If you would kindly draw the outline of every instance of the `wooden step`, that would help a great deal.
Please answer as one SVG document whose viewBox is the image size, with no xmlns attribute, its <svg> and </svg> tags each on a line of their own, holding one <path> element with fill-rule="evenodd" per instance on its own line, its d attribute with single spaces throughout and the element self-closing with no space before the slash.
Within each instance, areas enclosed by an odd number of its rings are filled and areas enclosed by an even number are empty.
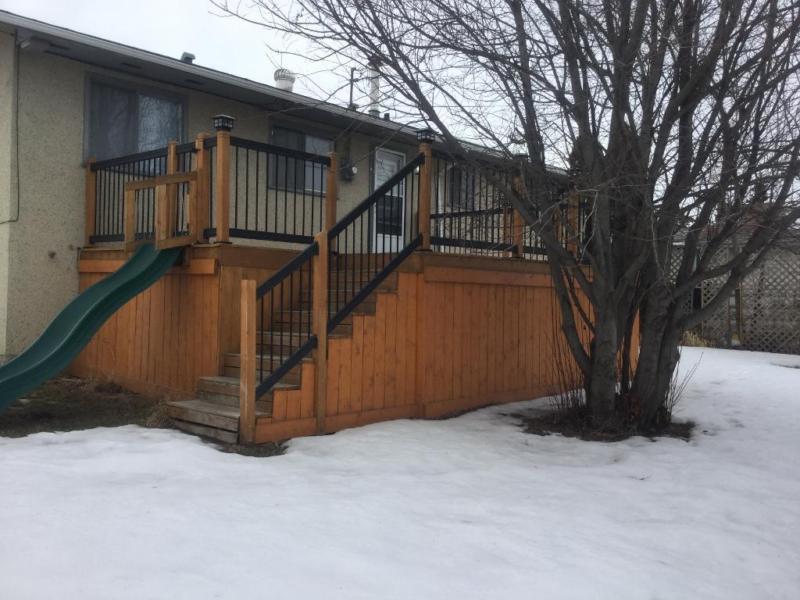
<svg viewBox="0 0 800 600">
<path fill-rule="evenodd" d="M 377 295 L 374 293 L 369 296 L 356 307 L 356 311 L 365 314 L 374 314 L 377 303 Z M 337 307 L 337 303 L 332 300 L 329 304 L 329 312 L 332 312 Z M 350 295 L 345 296 L 343 295 L 339 304 L 343 305 L 350 299 Z M 394 290 L 385 290 L 381 293 L 387 293 Z"/>
<path fill-rule="evenodd" d="M 239 412 L 238 408 L 204 400 L 197 399 L 193 400 L 176 401 L 167 403 L 168 413 L 171 418 L 228 431 L 238 432 L 239 426 Z"/>
<path fill-rule="evenodd" d="M 214 439 L 228 443 L 234 443 L 238 442 L 239 421 L 240 413 L 239 408 L 206 400 L 199 399 L 195 400 L 176 401 L 167 403 L 168 413 L 176 427 L 191 434 Z M 256 416 L 271 416 L 271 405 L 265 410 L 266 403 L 258 402 L 256 406 Z"/>
<path fill-rule="evenodd" d="M 239 404 L 239 377 L 229 377 L 224 376 L 210 376 L 202 377 L 198 380 L 197 391 L 198 395 L 202 400 L 238 408 Z M 273 390 L 278 389 L 298 389 L 298 385 L 279 383 L 273 387 Z M 267 393 L 259 398 L 259 403 L 268 403 L 271 408 L 271 394 Z M 262 404 L 262 407 L 267 405 Z"/>
<path fill-rule="evenodd" d="M 223 356 L 223 376 L 239 379 L 241 355 L 237 353 L 228 353 Z M 282 364 L 281 357 L 268 354 L 258 354 L 256 360 L 257 367 L 260 361 L 261 368 L 266 372 L 271 372 L 273 368 L 277 369 Z M 294 385 L 300 384 L 300 379 L 303 362 L 311 360 L 307 358 L 302 360 L 296 365 L 281 379 L 281 383 L 293 384 Z"/>
<path fill-rule="evenodd" d="M 282 354 L 287 355 L 288 353 L 298 349 L 300 345 L 306 342 L 308 338 L 306 334 L 289 333 L 288 331 L 258 331 L 256 335 L 256 340 L 257 352 L 261 354 Z M 332 337 L 346 337 L 351 333 L 352 325 L 345 324 L 336 328 L 329 336 L 329 340 Z"/>
<path fill-rule="evenodd" d="M 175 427 L 180 430 L 190 434 L 219 441 L 224 443 L 235 444 L 238 442 L 238 432 L 233 432 L 182 420 L 173 418 L 172 422 Z"/>
</svg>

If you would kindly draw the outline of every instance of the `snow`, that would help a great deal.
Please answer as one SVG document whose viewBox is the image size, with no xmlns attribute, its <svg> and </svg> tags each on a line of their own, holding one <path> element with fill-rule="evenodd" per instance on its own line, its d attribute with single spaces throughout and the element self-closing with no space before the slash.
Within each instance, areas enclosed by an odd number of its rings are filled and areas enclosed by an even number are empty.
<svg viewBox="0 0 800 600">
<path fill-rule="evenodd" d="M 0 440 L 0 599 L 296 598 L 460 598 L 759 599 L 800 597 L 800 357 L 703 349 L 685 349 L 682 371 L 701 361 L 678 409 L 678 416 L 699 422 L 693 441 L 636 438 L 616 443 L 590 443 L 554 436 L 542 437 L 523 433 L 510 413 L 535 409 L 542 400 L 494 407 L 444 421 L 394 421 L 320 437 L 293 440 L 285 456 L 260 459 L 222 453 L 197 439 L 177 432 L 128 426 Z"/>
</svg>

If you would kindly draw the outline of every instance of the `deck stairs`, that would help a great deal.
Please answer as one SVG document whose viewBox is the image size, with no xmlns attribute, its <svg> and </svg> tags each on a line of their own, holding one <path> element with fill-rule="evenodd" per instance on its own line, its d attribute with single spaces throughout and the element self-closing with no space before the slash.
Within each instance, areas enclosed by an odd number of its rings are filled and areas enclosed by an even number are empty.
<svg viewBox="0 0 800 600">
<path fill-rule="evenodd" d="M 239 436 L 239 415 L 240 353 L 228 353 L 223 356 L 222 372 L 218 375 L 199 378 L 197 386 L 197 395 L 196 399 L 168 402 L 168 413 L 177 428 L 192 434 L 228 443 L 237 443 Z M 300 335 L 288 333 L 289 322 L 297 324 L 301 317 L 306 324 L 311 321 L 311 308 L 307 300 L 290 311 L 285 311 L 277 316 L 269 330 L 257 332 L 258 360 L 262 361 L 265 376 L 281 365 L 269 352 L 278 352 L 280 347 L 296 349 L 300 343 Z M 353 315 L 375 315 L 378 294 L 395 293 L 397 286 L 398 276 L 396 272 L 390 275 L 334 329 L 329 338 L 352 336 Z M 302 381 L 303 364 L 313 361 L 313 357 L 307 357 L 284 375 L 271 390 L 256 401 L 256 418 L 272 416 L 272 391 L 282 389 L 299 389 L 304 385 L 313 385 L 314 381 Z M 350 282 L 343 273 L 339 278 L 334 271 L 330 280 L 335 284 L 338 280 L 340 288 L 328 290 L 332 308 L 337 295 L 348 298 L 346 288 Z"/>
</svg>

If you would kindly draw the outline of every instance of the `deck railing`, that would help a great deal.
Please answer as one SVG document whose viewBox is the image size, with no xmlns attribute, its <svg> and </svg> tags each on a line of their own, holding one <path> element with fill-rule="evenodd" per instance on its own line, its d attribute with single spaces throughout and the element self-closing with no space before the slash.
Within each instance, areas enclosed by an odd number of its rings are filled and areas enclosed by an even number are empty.
<svg viewBox="0 0 800 600">
<path fill-rule="evenodd" d="M 302 243 L 309 243 L 322 228 L 326 185 L 326 173 L 330 163 L 330 157 L 317 155 L 240 138 L 232 137 L 230 153 L 231 202 L 230 213 L 230 237 Z"/>
<path fill-rule="evenodd" d="M 439 153 L 432 158 L 432 179 L 431 244 L 433 250 L 441 253 L 501 257 L 512 257 L 543 261 L 548 259 L 539 231 L 545 224 L 553 227 L 556 236 L 573 255 L 580 256 L 590 235 L 591 225 L 591 200 L 575 193 L 560 192 L 554 209 L 541 217 L 541 222 L 528 224 L 507 196 L 508 192 L 525 195 L 526 191 L 513 166 L 495 164 L 475 165 Z"/>
<path fill-rule="evenodd" d="M 433 184 L 432 188 L 433 204 L 431 215 L 431 244 L 435 251 L 453 254 L 474 254 L 499 257 L 508 256 L 514 251 L 513 228 L 513 211 L 504 191 L 513 184 L 511 171 L 490 165 L 476 167 L 443 155 L 435 155 L 433 159 Z"/>
<path fill-rule="evenodd" d="M 211 137 L 199 136 L 195 142 L 180 145 L 173 143 L 164 148 L 96 162 L 90 161 L 87 167 L 86 206 L 87 214 L 87 243 L 123 241 L 124 235 L 124 187 L 129 182 L 197 169 L 201 180 L 198 184 L 199 210 L 196 217 L 202 225 L 202 238 L 226 242 L 233 238 L 267 240 L 308 244 L 322 227 L 327 178 L 331 158 L 231 136 L 223 130 Z M 137 235 L 146 238 L 153 236 L 155 199 L 153 190 L 144 190 L 137 195 L 138 211 Z M 185 202 L 175 204 L 175 222 L 186 222 Z M 178 192 L 185 197 L 186 184 L 178 184 Z"/>
</svg>

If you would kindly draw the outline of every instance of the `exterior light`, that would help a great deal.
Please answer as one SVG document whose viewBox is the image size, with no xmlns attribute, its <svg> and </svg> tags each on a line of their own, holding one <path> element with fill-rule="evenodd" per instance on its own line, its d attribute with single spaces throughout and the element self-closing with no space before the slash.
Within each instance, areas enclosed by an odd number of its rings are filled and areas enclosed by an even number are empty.
<svg viewBox="0 0 800 600">
<path fill-rule="evenodd" d="M 213 126 L 216 131 L 230 131 L 234 128 L 235 118 L 231 116 L 223 114 L 219 114 L 212 117 Z"/>
<path fill-rule="evenodd" d="M 433 130 L 429 128 L 425 128 L 417 131 L 417 138 L 418 142 L 423 143 L 433 143 L 435 134 Z"/>
</svg>

